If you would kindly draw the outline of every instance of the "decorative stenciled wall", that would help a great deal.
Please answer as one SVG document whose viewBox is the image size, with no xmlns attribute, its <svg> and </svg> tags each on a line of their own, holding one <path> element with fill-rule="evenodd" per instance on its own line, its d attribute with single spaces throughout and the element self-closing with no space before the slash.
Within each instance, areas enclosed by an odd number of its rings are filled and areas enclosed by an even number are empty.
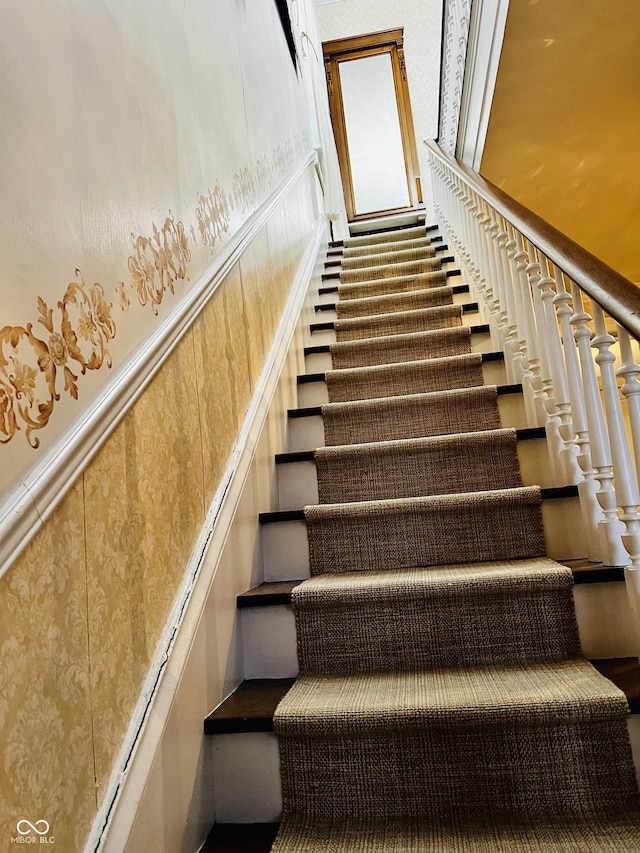
<svg viewBox="0 0 640 853">
<path fill-rule="evenodd" d="M 2 195 L 0 238 L 0 500 L 8 500 L 26 475 L 61 448 L 94 400 L 106 393 L 203 278 L 260 208 L 305 159 L 311 142 L 305 88 L 291 61 L 273 0 L 205 0 L 142 2 L 74 0 L 65 4 L 5 3 L 0 68 Z M 57 850 L 81 851 L 101 803 L 165 623 L 259 379 L 295 275 L 316 229 L 316 182 L 311 164 L 274 205 L 157 373 L 27 547 L 0 579 L 0 850 L 11 849 L 19 820 L 48 822 Z"/>
<path fill-rule="evenodd" d="M 229 238 L 288 173 L 310 146 L 303 86 L 291 63 L 273 0 L 246 3 L 163 0 L 150 11 L 147 4 L 75 0 L 65 5 L 6 4 L 0 65 L 2 196 L 0 239 L 0 439 L 0 499 L 10 493 L 28 470 L 45 456 L 138 347 L 199 280 Z"/>
</svg>

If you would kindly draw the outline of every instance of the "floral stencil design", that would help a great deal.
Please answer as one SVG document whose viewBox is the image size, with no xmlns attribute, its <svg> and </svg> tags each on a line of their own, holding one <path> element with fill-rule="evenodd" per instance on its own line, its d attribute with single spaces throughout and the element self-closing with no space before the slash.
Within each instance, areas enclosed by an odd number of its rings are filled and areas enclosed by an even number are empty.
<svg viewBox="0 0 640 853">
<path fill-rule="evenodd" d="M 170 212 L 161 229 L 154 224 L 151 238 L 132 235 L 134 250 L 128 261 L 134 289 L 142 306 L 150 303 L 156 315 L 166 292 L 174 293 L 174 282 L 179 279 L 188 279 L 187 268 L 191 255 L 187 236 L 182 222 L 175 222 Z"/>
<path fill-rule="evenodd" d="M 58 302 L 55 313 L 42 298 L 38 298 L 38 321 L 49 334 L 45 341 L 34 334 L 33 325 L 11 327 L 7 326 L 0 330 L 0 443 L 7 443 L 23 425 L 30 445 L 37 449 L 40 440 L 32 435 L 33 431 L 45 427 L 53 411 L 54 403 L 60 399 L 61 390 L 57 386 L 58 374 L 64 375 L 64 388 L 74 399 L 78 398 L 77 378 L 79 374 L 98 369 L 105 363 L 110 367 L 111 360 L 105 343 L 115 337 L 116 328 L 111 316 L 111 303 L 107 302 L 103 287 L 98 282 L 88 289 L 80 272 L 76 270 L 79 281 L 69 283 L 62 300 Z"/>
<path fill-rule="evenodd" d="M 37 301 L 37 322 L 47 333 L 38 335 L 33 322 L 0 328 L 0 443 L 8 443 L 22 428 L 31 447 L 38 448 L 41 440 L 33 434 L 48 424 L 57 401 L 67 392 L 76 401 L 79 396 L 78 379 L 89 371 L 113 366 L 107 345 L 116 335 L 116 325 L 111 314 L 114 303 L 125 313 L 131 308 L 130 294 L 135 294 L 141 307 L 149 305 L 156 316 L 167 293 L 175 294 L 175 282 L 189 279 L 189 266 L 197 236 L 211 252 L 230 235 L 233 211 L 245 214 L 252 210 L 291 166 L 297 157 L 310 148 L 308 133 L 304 132 L 258 158 L 252 167 L 245 166 L 233 174 L 229 193 L 218 183 L 204 194 L 198 194 L 194 222 L 186 226 L 169 212 L 161 227 L 153 223 L 150 236 L 131 234 L 133 250 L 127 261 L 130 280 L 114 284 L 114 302 L 108 300 L 102 283 L 87 286 L 80 271 L 76 270 L 77 281 L 69 283 L 61 300 L 53 308 L 40 296 Z"/>
<path fill-rule="evenodd" d="M 198 195 L 198 204 L 195 213 L 202 242 L 212 250 L 217 242 L 221 240 L 229 231 L 230 225 L 230 204 L 226 194 L 217 183 L 213 191 L 209 190 L 208 195 Z"/>
</svg>

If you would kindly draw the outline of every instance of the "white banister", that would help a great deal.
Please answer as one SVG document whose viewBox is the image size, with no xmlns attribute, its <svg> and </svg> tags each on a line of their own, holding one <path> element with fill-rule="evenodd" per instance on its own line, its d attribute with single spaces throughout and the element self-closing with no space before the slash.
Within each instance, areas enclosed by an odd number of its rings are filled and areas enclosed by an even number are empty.
<svg viewBox="0 0 640 853">
<path fill-rule="evenodd" d="M 470 273 L 488 319 L 493 344 L 504 351 L 507 381 L 522 384 L 528 425 L 545 427 L 556 485 L 576 485 L 582 514 L 584 558 L 610 566 L 624 566 L 629 598 L 636 622 L 640 650 L 640 423 L 640 292 L 627 281 L 465 166 L 429 144 L 436 209 L 451 241 Z"/>
</svg>

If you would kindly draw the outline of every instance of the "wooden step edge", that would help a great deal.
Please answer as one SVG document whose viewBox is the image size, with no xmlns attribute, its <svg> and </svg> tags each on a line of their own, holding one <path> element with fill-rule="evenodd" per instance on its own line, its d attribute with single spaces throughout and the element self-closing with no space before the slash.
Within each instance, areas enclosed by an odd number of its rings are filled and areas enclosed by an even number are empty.
<svg viewBox="0 0 640 853">
<path fill-rule="evenodd" d="M 315 323 L 310 324 L 310 331 L 313 335 L 314 332 L 323 331 L 334 330 L 337 321 L 325 321 L 327 322 Z M 461 313 L 474 313 L 479 311 L 479 306 L 477 302 L 473 302 L 454 307 L 461 307 Z M 329 310 L 325 306 L 316 306 L 315 311 Z M 441 306 L 444 307 L 452 307 L 454 306 Z M 429 309 L 421 309 L 425 311 Z M 379 315 L 371 315 L 374 316 L 381 316 Z M 353 318 L 356 319 L 363 319 L 361 318 Z"/>
<path fill-rule="evenodd" d="M 291 605 L 291 593 L 304 579 L 290 581 L 275 581 L 265 582 L 237 596 L 236 602 L 238 609 L 272 606 Z M 557 561 L 572 570 L 575 585 L 615 582 L 624 582 L 624 568 L 604 566 L 600 563 L 591 563 L 586 560 Z"/>
<path fill-rule="evenodd" d="M 302 451 L 286 452 L 275 454 L 275 464 L 286 464 L 300 462 L 315 461 L 315 451 L 311 449 Z M 516 441 L 539 440 L 544 440 L 546 437 L 546 430 L 543 426 L 542 427 L 526 428 L 516 429 Z"/>
<path fill-rule="evenodd" d="M 424 214 L 416 214 L 416 220 L 415 222 L 389 226 L 385 228 L 372 228 L 368 230 L 357 231 L 349 236 L 353 237 L 376 236 L 382 234 L 392 233 L 405 231 L 418 228 L 422 228 L 426 231 L 435 230 L 439 230 L 439 226 L 426 226 Z"/>
<path fill-rule="evenodd" d="M 288 452 L 279 453 L 275 455 L 275 464 L 285 464 L 301 462 L 314 461 L 315 459 L 315 450 L 311 450 Z"/>
<path fill-rule="evenodd" d="M 299 374 L 297 377 L 297 384 L 304 384 L 316 382 L 326 381 L 326 373 L 314 373 L 312 374 Z M 504 353 L 501 351 L 481 353 L 481 362 L 484 363 L 504 361 Z M 322 347 L 306 348 L 311 349 L 315 352 L 320 352 L 324 353 L 329 352 L 328 345 Z M 310 354 L 306 349 L 304 354 Z"/>
<path fill-rule="evenodd" d="M 461 276 L 463 272 L 459 269 L 450 269 L 452 270 L 447 270 L 445 274 L 447 278 Z"/>
<path fill-rule="evenodd" d="M 220 824 L 216 823 L 211 829 L 203 846 L 198 853 L 269 853 L 271 849 L 280 826 L 280 823 Z"/>
<path fill-rule="evenodd" d="M 266 524 L 305 520 L 304 509 L 291 509 L 293 510 L 263 512 L 259 513 L 258 517 L 260 524 Z M 578 486 L 568 485 L 570 486 L 543 488 L 539 489 L 542 501 L 564 499 L 578 497 Z M 464 497 L 464 493 L 460 493 L 460 497 Z"/>
<path fill-rule="evenodd" d="M 331 311 L 336 310 L 336 302 L 331 303 L 320 303 L 314 305 L 314 311 L 316 312 Z M 469 293 L 470 289 L 469 284 L 453 285 L 450 292 L 454 295 Z M 325 288 L 320 288 L 319 293 L 327 294 L 331 293 L 338 292 L 337 287 L 327 287 Z M 474 310 L 478 310 L 478 302 L 467 304 L 476 306 Z M 401 296 L 405 294 L 397 294 Z M 411 291 L 406 292 L 411 294 Z M 462 310 L 465 310 L 464 305 Z"/>
<path fill-rule="evenodd" d="M 236 600 L 237 608 L 242 609 L 258 607 L 285 605 L 291 604 L 291 594 L 294 588 L 301 583 L 303 579 L 291 581 L 284 581 L 266 582 L 237 596 Z"/>
<path fill-rule="evenodd" d="M 326 381 L 326 374 L 324 373 L 301 374 L 297 376 L 296 381 L 298 385 L 314 383 L 315 382 L 322 382 Z"/>
<path fill-rule="evenodd" d="M 294 682 L 294 678 L 280 678 L 278 679 L 251 679 L 243 681 L 236 690 L 204 719 L 204 732 L 208 735 L 251 732 L 273 732 L 273 717 L 277 706 Z M 640 665 L 637 658 L 633 657 L 592 660 L 590 662 L 599 672 L 610 680 L 625 694 L 632 714 L 640 714 Z"/>
<path fill-rule="evenodd" d="M 349 256 L 352 260 L 364 261 L 382 254 L 388 255 L 416 250 L 398 248 L 385 251 L 382 247 L 386 244 L 372 244 L 372 251 L 367 255 Z M 324 264 L 325 269 L 341 266 L 344 259 L 344 252 L 339 251 L 328 251 Z M 439 242 L 437 245 L 431 245 L 435 253 L 449 250 L 448 244 Z M 427 254 L 422 259 L 433 258 L 435 255 Z M 374 251 L 375 246 L 379 248 L 379 251 Z M 364 262 L 362 266 L 368 266 Z"/>
<path fill-rule="evenodd" d="M 330 345 L 326 344 L 324 345 L 304 346 L 304 355 L 308 355 L 322 353 L 330 353 Z M 470 326 L 469 329 L 470 334 L 488 334 L 490 330 L 489 324 L 482 324 L 480 325 Z"/>
<path fill-rule="evenodd" d="M 319 295 L 325 295 L 331 293 L 338 293 L 338 288 L 337 284 L 332 286 L 319 287 L 318 291 Z"/>
<path fill-rule="evenodd" d="M 286 412 L 289 418 L 299 418 L 313 416 L 317 416 L 322 414 L 322 406 L 309 407 L 290 409 Z M 497 396 L 501 396 L 522 393 L 522 386 L 520 383 L 496 386 Z M 322 374 L 310 374 L 318 377 Z M 318 378 L 311 381 L 321 381 Z M 490 386 L 476 386 L 479 387 L 492 387 Z M 427 393 L 439 393 L 437 392 L 424 392 Z M 453 389 L 456 390 L 466 390 L 464 389 Z"/>
<path fill-rule="evenodd" d="M 321 280 L 323 281 L 340 280 L 340 272 L 330 271 L 332 272 L 321 273 Z M 451 255 L 444 255 L 446 256 L 436 258 L 440 264 L 456 263 L 455 257 Z M 458 270 L 450 271 L 452 275 L 455 274 L 460 275 L 462 271 Z M 425 272 L 437 272 L 438 268 L 426 270 Z M 331 266 L 337 266 L 337 262 L 331 262 Z M 411 263 L 409 260 L 405 263 Z"/>
<path fill-rule="evenodd" d="M 273 732 L 273 715 L 278 704 L 294 682 L 295 678 L 284 678 L 282 679 L 252 679 L 244 681 L 216 708 L 204 719 L 204 733 L 208 735 L 253 732 Z"/>
</svg>

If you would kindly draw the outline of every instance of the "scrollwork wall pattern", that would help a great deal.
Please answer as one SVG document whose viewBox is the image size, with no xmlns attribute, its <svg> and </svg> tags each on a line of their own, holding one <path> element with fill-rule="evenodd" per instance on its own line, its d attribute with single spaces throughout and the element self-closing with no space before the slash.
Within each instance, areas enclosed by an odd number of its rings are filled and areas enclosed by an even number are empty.
<svg viewBox="0 0 640 853">
<path fill-rule="evenodd" d="M 230 237 L 234 219 L 253 210 L 301 154 L 308 150 L 310 141 L 306 131 L 257 159 L 253 165 L 240 168 L 233 173 L 229 192 L 219 183 L 197 195 L 193 221 L 186 225 L 169 211 L 161 225 L 152 222 L 149 235 L 131 235 L 132 249 L 127 261 L 128 279 L 114 283 L 110 297 L 102 283 L 87 284 L 80 270 L 75 270 L 76 280 L 68 284 L 61 299 L 52 307 L 39 295 L 34 320 L 18 325 L 0 327 L 0 444 L 8 444 L 21 431 L 32 449 L 41 446 L 37 432 L 47 426 L 63 394 L 79 400 L 80 378 L 88 372 L 113 367 L 108 344 L 116 338 L 118 328 L 113 316 L 114 306 L 122 313 L 129 312 L 134 303 L 158 316 L 160 307 L 168 294 L 175 295 L 177 282 L 190 280 L 189 269 L 196 238 L 212 253 Z"/>
</svg>

